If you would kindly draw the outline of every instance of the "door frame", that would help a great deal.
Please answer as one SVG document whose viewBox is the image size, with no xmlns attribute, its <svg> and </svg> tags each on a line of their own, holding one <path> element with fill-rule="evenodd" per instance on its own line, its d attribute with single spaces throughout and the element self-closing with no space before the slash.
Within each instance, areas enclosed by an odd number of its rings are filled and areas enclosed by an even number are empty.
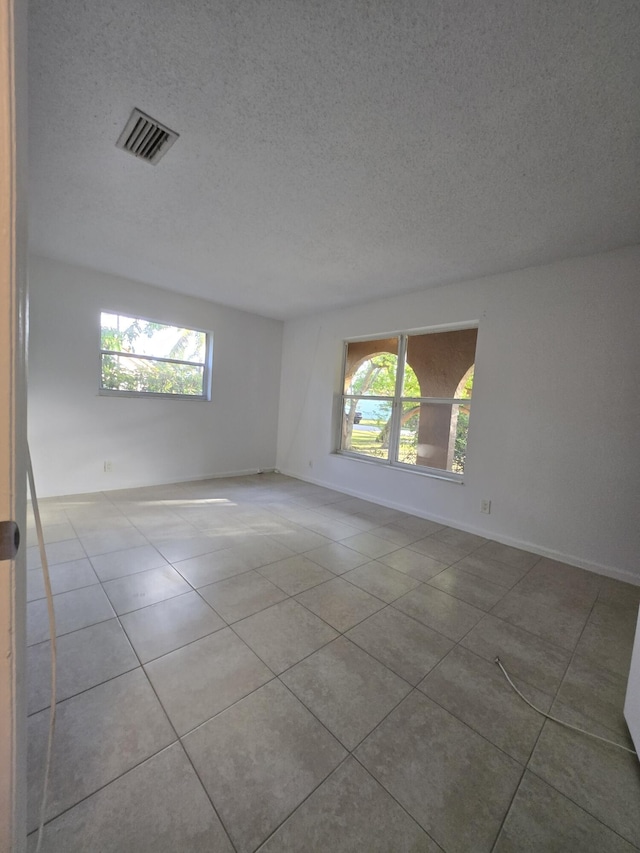
<svg viewBox="0 0 640 853">
<path fill-rule="evenodd" d="M 22 853 L 26 848 L 26 707 L 24 686 L 26 631 L 26 318 L 27 295 L 26 274 L 27 236 L 26 215 L 26 75 L 27 0 L 0 0 L 0 520 L 16 520 L 22 539 L 16 558 L 0 560 L 0 853 Z"/>
</svg>

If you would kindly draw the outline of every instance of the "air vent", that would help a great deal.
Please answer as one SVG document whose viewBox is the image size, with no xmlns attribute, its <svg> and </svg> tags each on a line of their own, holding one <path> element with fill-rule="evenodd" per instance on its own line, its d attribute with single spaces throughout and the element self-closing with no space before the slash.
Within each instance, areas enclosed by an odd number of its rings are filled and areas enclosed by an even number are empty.
<svg viewBox="0 0 640 853">
<path fill-rule="evenodd" d="M 125 127 L 116 144 L 120 148 L 147 162 L 155 165 L 174 143 L 179 135 L 139 110 L 134 109 Z"/>
</svg>

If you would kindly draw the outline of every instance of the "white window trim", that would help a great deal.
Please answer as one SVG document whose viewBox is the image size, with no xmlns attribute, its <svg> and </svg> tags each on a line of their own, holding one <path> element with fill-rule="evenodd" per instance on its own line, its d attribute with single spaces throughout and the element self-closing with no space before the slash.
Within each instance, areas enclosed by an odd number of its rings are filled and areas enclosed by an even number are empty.
<svg viewBox="0 0 640 853">
<path fill-rule="evenodd" d="M 205 362 L 195 362 L 156 356 L 150 356 L 132 353 L 126 353 L 99 348 L 98 359 L 99 380 L 98 395 L 108 397 L 145 398 L 180 400 L 198 402 L 211 402 L 211 395 L 213 364 L 213 333 L 207 330 L 190 326 L 176 326 L 175 323 L 136 315 L 134 319 L 173 327 L 182 328 L 201 333 L 205 335 Z M 109 389 L 102 386 L 102 355 L 124 356 L 159 362 L 189 365 L 203 368 L 203 393 L 198 395 L 162 393 L 158 392 Z M 118 311 L 110 309 L 101 309 L 101 313 L 109 313 L 118 316 L 134 317 L 129 311 Z M 102 325 L 100 321 L 99 330 L 101 343 Z"/>
</svg>

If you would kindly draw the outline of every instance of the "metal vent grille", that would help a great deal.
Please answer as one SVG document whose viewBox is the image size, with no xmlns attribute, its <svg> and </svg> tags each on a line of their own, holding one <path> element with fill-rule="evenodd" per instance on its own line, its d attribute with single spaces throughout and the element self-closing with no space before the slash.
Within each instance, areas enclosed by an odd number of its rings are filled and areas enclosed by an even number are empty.
<svg viewBox="0 0 640 853">
<path fill-rule="evenodd" d="M 147 162 L 155 165 L 177 139 L 179 135 L 136 108 L 132 113 L 116 144 L 120 148 Z"/>
</svg>

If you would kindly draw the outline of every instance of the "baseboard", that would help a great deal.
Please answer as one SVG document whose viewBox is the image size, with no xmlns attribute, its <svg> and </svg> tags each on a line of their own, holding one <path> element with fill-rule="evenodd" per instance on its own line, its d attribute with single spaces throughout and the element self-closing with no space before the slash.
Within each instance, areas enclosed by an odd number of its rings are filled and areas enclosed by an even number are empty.
<svg viewBox="0 0 640 853">
<path fill-rule="evenodd" d="M 40 500 L 52 498 L 52 499 L 69 497 L 73 495 L 94 494 L 108 494 L 112 491 L 170 485 L 177 485 L 181 483 L 205 481 L 205 480 L 247 476 L 275 472 L 276 468 L 253 468 L 224 472 L 182 476 L 178 479 L 145 480 L 144 482 L 120 484 L 107 488 L 96 488 L 68 493 L 39 495 Z"/>
<path fill-rule="evenodd" d="M 635 585 L 640 586 L 640 575 L 623 569 L 587 560 L 578 556 L 566 553 L 524 540 L 493 533 L 488 534 L 486 530 L 443 516 L 418 511 L 414 508 L 395 501 L 377 497 L 373 501 L 371 495 L 352 489 L 344 488 L 336 489 L 335 485 L 313 477 L 304 476 L 282 469 L 284 475 L 320 486 L 371 502 L 448 526 L 485 537 L 506 545 L 524 550 L 604 576 Z"/>
</svg>

